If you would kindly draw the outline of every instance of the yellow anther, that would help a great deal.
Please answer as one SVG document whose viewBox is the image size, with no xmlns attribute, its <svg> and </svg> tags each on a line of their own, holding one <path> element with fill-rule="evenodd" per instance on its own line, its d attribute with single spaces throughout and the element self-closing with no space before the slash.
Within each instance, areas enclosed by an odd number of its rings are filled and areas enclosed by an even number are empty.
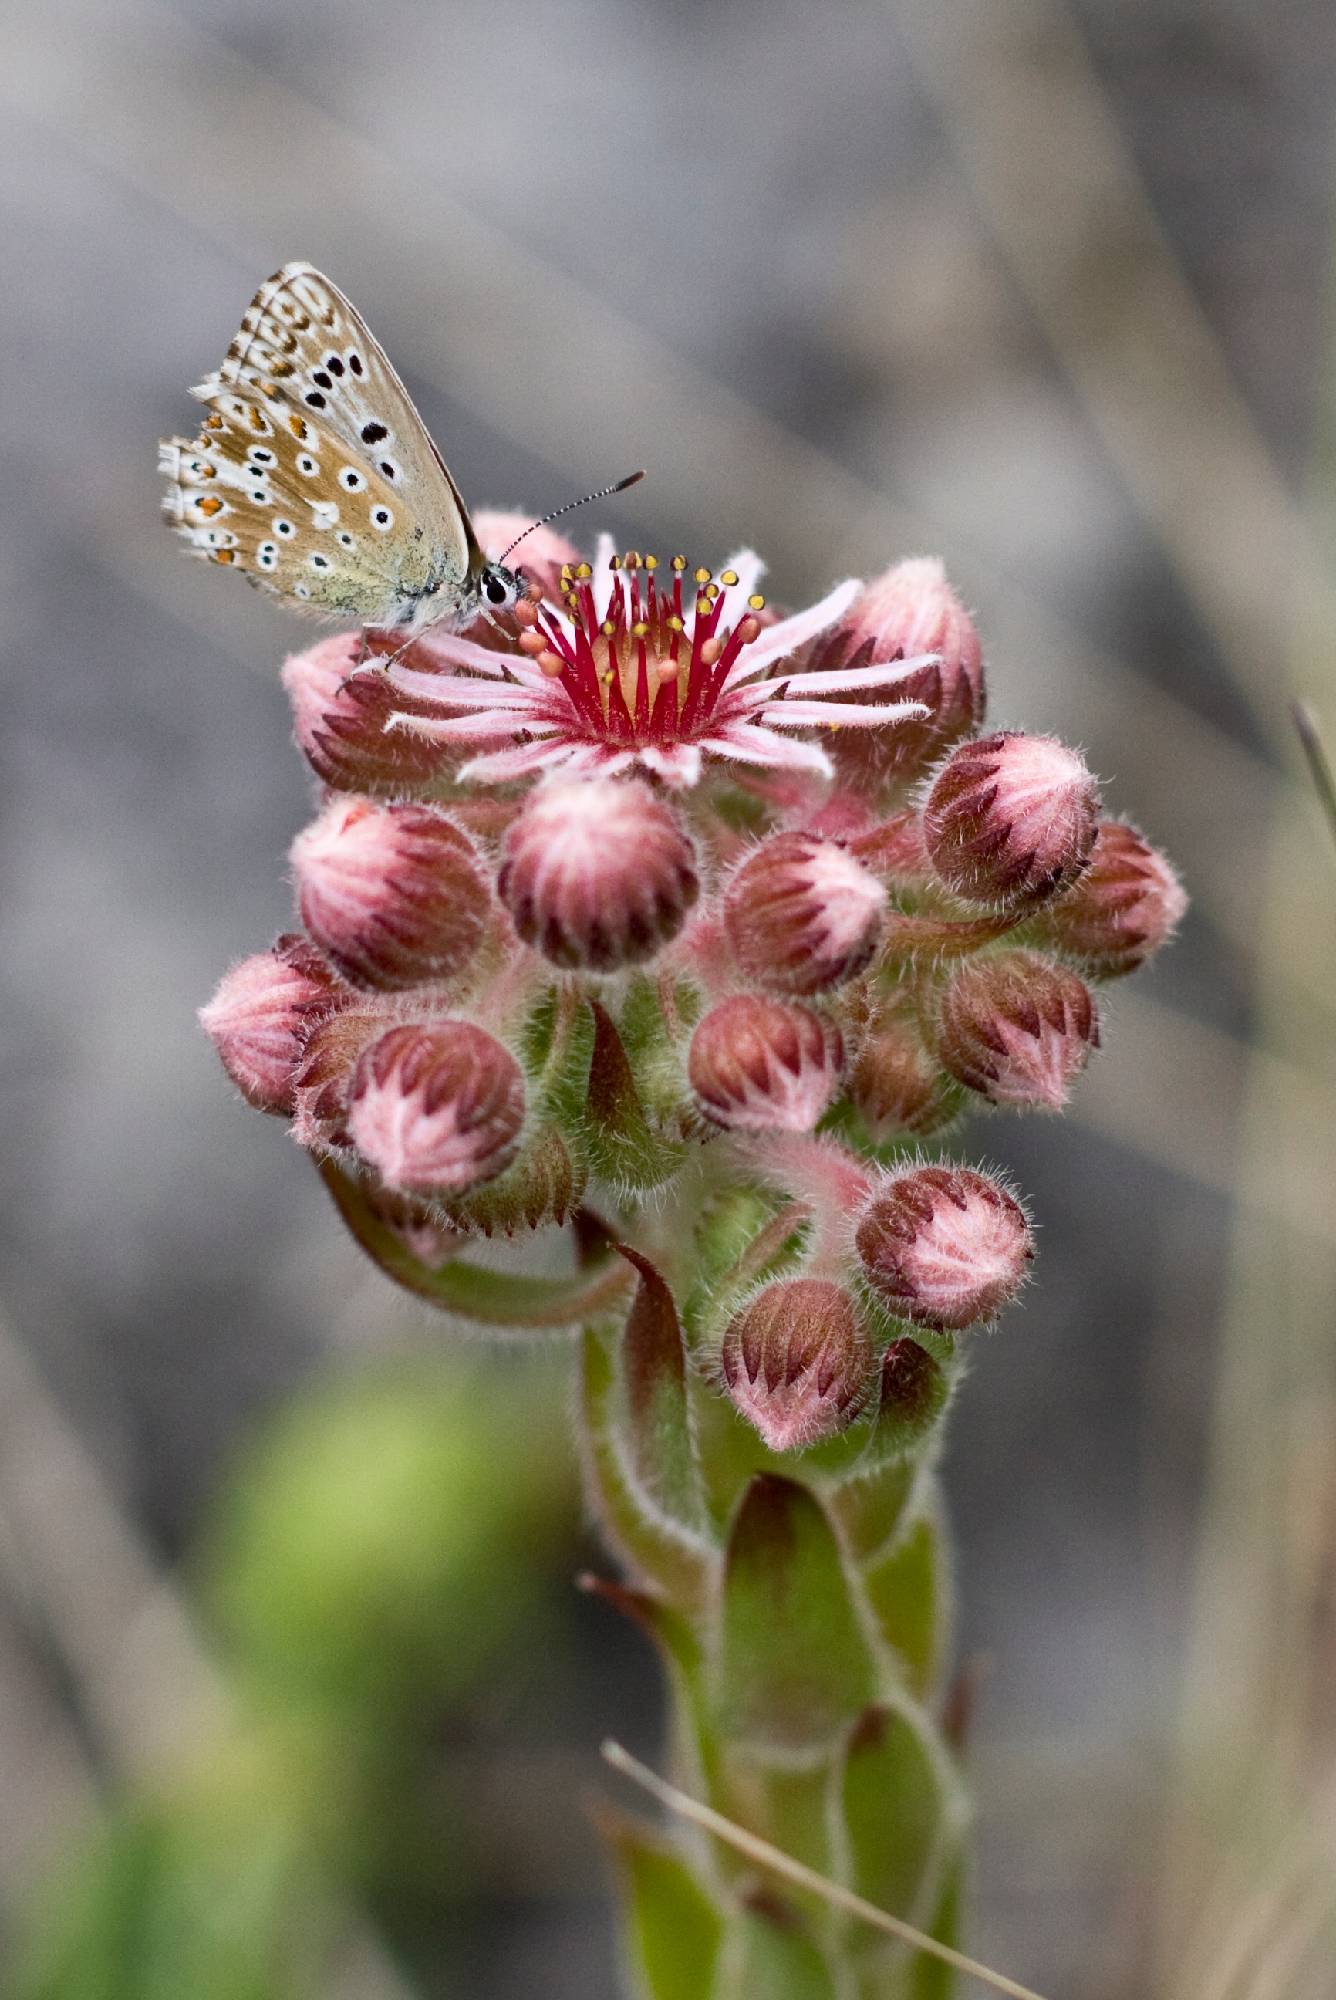
<svg viewBox="0 0 1336 2000">
<path fill-rule="evenodd" d="M 561 565 L 560 575 L 563 580 L 569 579 L 573 573 L 571 563 L 565 562 Z"/>
<path fill-rule="evenodd" d="M 654 571 L 658 565 L 658 557 L 652 554 L 648 553 L 644 557 L 644 567 L 649 571 Z"/>
<path fill-rule="evenodd" d="M 644 638 L 648 635 L 649 627 L 645 621 L 640 621 L 631 627 L 632 636 L 639 638 Z"/>
<path fill-rule="evenodd" d="M 747 600 L 749 608 L 754 611 L 758 612 L 765 608 L 765 599 L 763 595 L 759 593 L 753 593 Z"/>
<path fill-rule="evenodd" d="M 681 633 L 684 629 L 684 620 L 675 614 L 668 618 L 667 623 L 670 630 L 676 633 Z"/>
<path fill-rule="evenodd" d="M 621 568 L 621 558 L 614 552 L 609 561 L 609 570 L 615 572 Z"/>
<path fill-rule="evenodd" d="M 720 582 L 725 586 L 730 587 L 735 586 L 739 581 L 738 573 L 731 568 L 721 572 Z"/>
<path fill-rule="evenodd" d="M 709 598 L 703 595 L 698 595 L 696 602 L 696 610 L 698 615 L 705 616 L 709 614 L 712 608 Z"/>
<path fill-rule="evenodd" d="M 638 570 L 641 565 L 641 558 L 639 552 L 634 549 L 626 552 L 623 559 L 625 568 L 629 570 Z"/>
<path fill-rule="evenodd" d="M 575 573 L 576 577 L 582 581 L 588 581 L 592 576 L 592 566 L 587 562 L 582 561 L 577 567 Z"/>
<path fill-rule="evenodd" d="M 603 635 L 607 637 L 612 637 L 615 633 L 616 627 L 614 621 L 610 619 L 606 619 L 602 624 L 600 629 Z"/>
<path fill-rule="evenodd" d="M 671 566 L 674 571 L 680 574 L 685 571 L 687 564 L 686 558 L 678 553 L 671 560 Z"/>
<path fill-rule="evenodd" d="M 710 582 L 712 574 L 708 568 L 699 566 L 694 573 L 694 581 L 699 586 L 703 586 Z"/>
<path fill-rule="evenodd" d="M 711 603 L 717 600 L 720 594 L 720 589 L 717 583 L 711 582 L 706 589 L 706 594 Z"/>
</svg>

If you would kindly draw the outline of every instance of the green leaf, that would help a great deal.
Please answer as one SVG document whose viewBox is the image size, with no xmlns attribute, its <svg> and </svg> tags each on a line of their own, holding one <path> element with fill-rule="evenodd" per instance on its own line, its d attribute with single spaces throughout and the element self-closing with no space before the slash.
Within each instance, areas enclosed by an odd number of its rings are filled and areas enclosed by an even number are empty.
<svg viewBox="0 0 1336 2000">
<path fill-rule="evenodd" d="M 564 1278 L 529 1277 L 487 1269 L 457 1258 L 435 1268 L 423 1264 L 371 1209 L 355 1177 L 328 1158 L 317 1167 L 345 1223 L 365 1251 L 389 1278 L 433 1305 L 488 1326 L 526 1330 L 569 1329 L 616 1304 L 632 1282 L 623 1262 L 610 1258 Z"/>
<path fill-rule="evenodd" d="M 687 1392 L 685 1351 L 672 1293 L 655 1266 L 639 1253 L 623 1245 L 621 1255 L 637 1270 L 640 1282 L 623 1334 L 622 1352 L 629 1466 L 649 1504 L 690 1534 L 699 1533 L 704 1517 L 700 1475 L 695 1453 Z"/>
<path fill-rule="evenodd" d="M 714 1978 L 723 1931 L 722 1917 L 687 1866 L 675 1852 L 639 1828 L 608 1815 L 601 1815 L 603 1831 L 612 1845 L 625 1886 L 628 1916 L 627 1947 L 638 1988 L 649 2000 L 706 2000 Z"/>
<path fill-rule="evenodd" d="M 617 1187 L 642 1191 L 661 1185 L 675 1174 L 685 1155 L 684 1144 L 655 1134 L 649 1126 L 626 1051 L 614 1022 L 599 1002 L 591 999 L 586 1002 L 594 1021 L 594 1041 L 588 1081 L 584 1126 L 593 1170 Z"/>
<path fill-rule="evenodd" d="M 940 1943 L 959 1949 L 963 1866 L 958 1854 L 948 1867 L 944 1884 L 929 1932 Z M 911 1961 L 908 2000 L 950 2000 L 955 1989 L 954 1969 L 940 1959 L 920 1951 Z"/>
<path fill-rule="evenodd" d="M 724 1732 L 759 1754 L 825 1749 L 876 1695 L 877 1668 L 858 1621 L 839 1546 L 822 1504 L 809 1489 L 777 1474 L 759 1474 L 751 1481 L 733 1522 L 726 1557 L 718 1670 L 718 1703 Z"/>
<path fill-rule="evenodd" d="M 855 1560 L 864 1561 L 883 1548 L 901 1526 L 912 1497 L 918 1468 L 912 1460 L 884 1465 L 867 1477 L 852 1477 L 842 1482 L 830 1497 L 831 1510 L 841 1528 L 845 1542 Z"/>
<path fill-rule="evenodd" d="M 547 1222 L 565 1224 L 584 1190 L 586 1175 L 583 1161 L 575 1158 L 554 1124 L 545 1123 L 532 1130 L 513 1163 L 496 1178 L 444 1203 L 446 1214 L 464 1230 L 489 1237 L 530 1231 Z"/>
<path fill-rule="evenodd" d="M 728 1975 L 718 2000 L 793 2000 L 835 2000 L 836 1988 L 830 1966 L 793 1907 L 769 1890 L 757 1892 L 733 1922 L 727 1950 Z"/>
<path fill-rule="evenodd" d="M 631 979 L 618 1016 L 619 1031 L 650 1119 L 671 1129 L 682 1109 L 684 1053 L 703 1005 L 700 989 L 687 981 L 669 982 L 659 975 L 640 973 Z"/>
<path fill-rule="evenodd" d="M 922 1699 L 931 1691 L 944 1650 L 950 1601 L 942 1527 L 930 1510 L 913 1521 L 884 1555 L 864 1569 L 863 1580 L 869 1602 L 880 1631 L 901 1662 L 909 1689 Z"/>
<path fill-rule="evenodd" d="M 948 1822 L 951 1787 L 944 1750 L 931 1738 L 931 1724 L 908 1709 L 879 1703 L 865 1710 L 850 1736 L 841 1782 L 841 1803 L 850 1860 L 850 1886 L 864 1898 L 892 1914 L 920 1924 L 929 1911 Z"/>
<path fill-rule="evenodd" d="M 530 1100 L 540 1114 L 553 1118 L 569 1133 L 578 1134 L 582 1127 L 594 1041 L 594 1021 L 576 985 L 568 983 L 550 987 L 529 1015 L 521 1032 L 521 1058 L 531 1083 Z"/>
<path fill-rule="evenodd" d="M 609 1542 L 633 1574 L 657 1586 L 680 1605 L 692 1607 L 703 1601 L 714 1559 L 699 1542 L 674 1529 L 656 1509 L 647 1506 L 625 1460 L 618 1436 L 618 1377 L 615 1361 L 618 1334 L 602 1326 L 587 1329 L 582 1344 L 580 1392 L 587 1495 L 596 1509 Z"/>
</svg>

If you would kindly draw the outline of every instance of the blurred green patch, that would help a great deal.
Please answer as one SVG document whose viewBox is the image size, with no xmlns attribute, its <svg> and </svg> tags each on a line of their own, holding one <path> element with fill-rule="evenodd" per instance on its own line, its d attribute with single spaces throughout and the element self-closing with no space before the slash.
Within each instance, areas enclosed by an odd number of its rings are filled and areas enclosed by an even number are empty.
<svg viewBox="0 0 1336 2000">
<path fill-rule="evenodd" d="M 568 1417 L 569 1359 L 563 1350 L 401 1362 L 320 1386 L 283 1411 L 252 1444 L 218 1495 L 196 1562 L 201 1627 L 226 1684 L 226 1721 L 190 1747 L 152 1786 L 130 1787 L 32 1905 L 11 1993 L 19 2000 L 293 2000 L 328 1991 L 330 1959 L 367 1910 L 409 1965 L 440 1966 L 449 1909 L 476 1888 L 478 1804 L 452 1766 L 460 1753 L 560 1683 L 580 1516 Z"/>
</svg>

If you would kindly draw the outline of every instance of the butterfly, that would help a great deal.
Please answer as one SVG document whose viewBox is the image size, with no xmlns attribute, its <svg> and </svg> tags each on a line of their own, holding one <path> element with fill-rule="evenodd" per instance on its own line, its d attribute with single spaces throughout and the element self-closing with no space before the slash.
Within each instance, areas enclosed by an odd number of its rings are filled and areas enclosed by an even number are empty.
<svg viewBox="0 0 1336 2000">
<path fill-rule="evenodd" d="M 160 469 L 168 481 L 163 510 L 195 555 L 242 572 L 251 583 L 303 611 L 414 633 L 440 621 L 461 628 L 485 610 L 505 612 L 526 592 L 522 575 L 485 556 L 458 488 L 387 356 L 349 300 L 311 264 L 293 261 L 267 280 L 255 295 L 220 368 L 190 391 L 209 410 L 197 439 L 168 439 L 160 445 Z"/>
</svg>

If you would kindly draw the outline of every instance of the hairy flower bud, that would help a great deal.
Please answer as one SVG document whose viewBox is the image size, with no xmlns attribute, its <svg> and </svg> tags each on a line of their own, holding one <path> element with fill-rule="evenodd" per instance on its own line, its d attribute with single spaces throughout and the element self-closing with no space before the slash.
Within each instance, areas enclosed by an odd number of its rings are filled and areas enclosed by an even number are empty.
<svg viewBox="0 0 1336 2000">
<path fill-rule="evenodd" d="M 435 808 L 411 802 L 385 803 L 356 797 L 334 799 L 293 844 L 291 855 L 303 923 L 349 978 L 369 987 L 392 991 L 454 974 L 467 965 L 481 940 L 492 897 L 480 860 L 467 835 Z"/>
<path fill-rule="evenodd" d="M 800 1449 L 845 1429 L 859 1413 L 873 1372 L 870 1342 L 853 1298 L 842 1286 L 827 1280 L 801 1278 L 774 1282 L 759 1292 L 731 1321 L 725 1333 L 721 1358 L 723 1375 L 732 1401 L 774 1451 Z"/>
<path fill-rule="evenodd" d="M 741 969 L 757 980 L 795 994 L 812 994 L 839 984 L 862 970 L 874 956 L 880 937 L 886 898 L 881 882 L 841 845 L 800 831 L 776 834 L 751 852 L 730 880 L 724 899 L 724 926 Z"/>
<path fill-rule="evenodd" d="M 384 1007 L 362 999 L 317 1022 L 310 1031 L 293 1076 L 292 1095 L 294 1116 L 293 1135 L 300 1145 L 316 1153 L 351 1149 L 352 1141 L 346 1121 L 353 1074 L 363 1048 L 388 1026 Z"/>
<path fill-rule="evenodd" d="M 423 1198 L 392 1190 L 367 1177 L 360 1194 L 374 1218 L 396 1237 L 417 1261 L 431 1271 L 438 1271 L 467 1245 L 469 1238 L 444 1218 L 439 1208 Z"/>
<path fill-rule="evenodd" d="M 326 784 L 340 790 L 380 794 L 402 793 L 432 781 L 452 764 L 449 746 L 409 730 L 385 728 L 391 713 L 413 709 L 412 700 L 396 691 L 374 659 L 359 670 L 364 635 L 355 632 L 338 634 L 286 659 L 281 676 L 292 707 L 296 742 L 317 776 Z"/>
<path fill-rule="evenodd" d="M 250 1104 L 262 1110 L 286 1116 L 293 1111 L 293 1078 L 303 1044 L 315 1024 L 339 1006 L 346 991 L 316 947 L 299 934 L 285 934 L 267 951 L 245 959 L 225 975 L 208 1005 L 197 1016 L 229 1075 Z"/>
<path fill-rule="evenodd" d="M 1072 881 L 1087 862 L 1094 840 L 1099 798 L 1097 785 L 1080 756 L 1054 739 L 1011 732 L 999 732 L 957 747 L 934 779 L 921 812 L 925 842 L 935 870 L 948 887 L 963 898 L 992 905 L 1045 898 Z"/>
<path fill-rule="evenodd" d="M 425 1024 L 404 1024 L 386 1030 L 364 1049 L 353 1077 L 347 1122 L 354 1145 L 390 1189 L 421 1193 L 460 1192 L 497 1177 L 516 1155 L 525 1114 L 523 1074 L 507 1048 L 487 1032 L 465 1021 L 444 1020 Z"/>
<path fill-rule="evenodd" d="M 928 716 L 903 720 L 890 727 L 841 731 L 830 745 L 837 765 L 853 784 L 917 776 L 952 743 L 980 723 L 985 705 L 981 648 L 976 628 L 945 576 L 943 564 L 935 558 L 917 558 L 898 563 L 868 584 L 847 613 L 835 642 L 849 665 L 858 665 L 927 653 L 939 655 L 939 664 L 923 668 L 895 686 L 896 697 L 926 704 Z"/>
<path fill-rule="evenodd" d="M 1073 888 L 1044 907 L 1032 933 L 1041 941 L 1076 958 L 1093 978 L 1112 979 L 1135 971 L 1161 948 L 1172 934 L 1186 909 L 1187 897 L 1169 860 L 1124 821 L 1101 820 L 1089 864 Z"/>
<path fill-rule="evenodd" d="M 874 1190 L 856 1226 L 856 1248 L 869 1284 L 897 1315 L 923 1325 L 956 1331 L 994 1317 L 1020 1286 L 1033 1253 L 1031 1233 L 1022 1208 L 996 1178 L 964 1168 L 933 1165 L 886 1177 Z"/>
<path fill-rule="evenodd" d="M 905 1133 L 924 1138 L 942 1130 L 956 1115 L 961 1092 L 926 1047 L 912 1020 L 891 1015 L 876 1019 L 862 1039 L 849 1076 L 849 1096 L 875 1145 Z"/>
<path fill-rule="evenodd" d="M 834 1024 L 808 1008 L 748 993 L 731 996 L 712 1007 L 695 1027 L 688 1058 L 688 1079 L 704 1114 L 716 1124 L 738 1131 L 811 1130 L 838 1090 L 843 1057 L 842 1039 Z"/>
<path fill-rule="evenodd" d="M 1084 1068 L 1091 1050 L 1099 1045 L 1099 1020 L 1093 997 L 1082 979 L 1067 967 L 1032 951 L 1011 950 L 966 961 L 954 969 L 942 998 L 938 1023 L 938 1052 L 947 1071 L 994 1103 L 1057 1110 L 1065 1101 L 1071 1084 Z"/>
<path fill-rule="evenodd" d="M 674 810 L 640 780 L 587 779 L 548 784 L 533 792 L 507 834 L 497 887 L 521 937 L 559 966 L 607 972 L 645 960 L 679 932 L 699 888 L 693 844 Z"/>
</svg>

